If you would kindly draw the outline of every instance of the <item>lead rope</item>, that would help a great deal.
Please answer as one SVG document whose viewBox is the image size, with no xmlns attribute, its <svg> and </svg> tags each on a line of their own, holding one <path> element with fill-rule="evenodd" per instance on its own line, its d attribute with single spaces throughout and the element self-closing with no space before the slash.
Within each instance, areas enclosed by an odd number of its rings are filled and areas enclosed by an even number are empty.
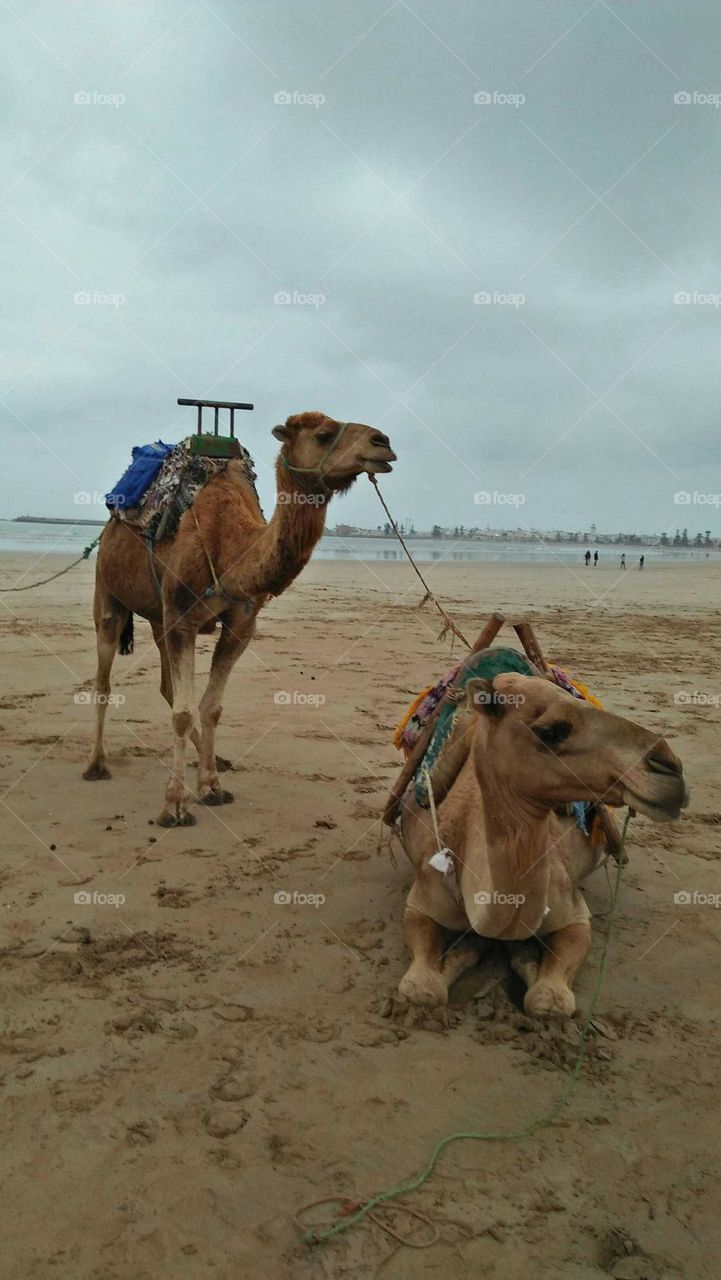
<svg viewBox="0 0 721 1280">
<path fill-rule="evenodd" d="M 595 1013 L 595 1009 L 602 986 L 621 883 L 623 858 L 619 856 L 605 937 L 600 958 L 598 971 L 587 1015 L 581 1031 L 577 1056 L 568 1084 L 561 1092 L 556 1101 L 546 1113 L 517 1130 L 506 1133 L 488 1131 L 451 1133 L 439 1140 L 432 1149 L 427 1163 L 421 1172 L 392 1188 L 378 1193 L 353 1208 L 348 1200 L 342 1203 L 350 1206 L 343 1211 L 344 1216 L 323 1230 L 307 1229 L 303 1231 L 303 1240 L 310 1245 L 319 1244 L 345 1232 L 368 1216 L 376 1222 L 372 1212 L 377 1206 L 419 1189 L 430 1177 L 442 1152 L 454 1142 L 464 1140 L 499 1142 L 519 1142 L 534 1135 L 554 1121 L 569 1101 L 575 1089 L 585 1056 L 586 1041 Z M 620 844 L 620 854 L 623 853 L 628 828 L 633 813 L 629 809 L 624 822 Z M 427 1247 L 436 1241 L 432 1240 L 414 1247 Z M 302 1231 L 304 1226 L 298 1222 L 301 1209 L 295 1219 Z"/>
<path fill-rule="evenodd" d="M 404 540 L 396 523 L 381 493 L 375 476 L 369 473 L 369 479 L 374 487 L 391 526 L 416 574 L 424 587 L 425 595 L 421 603 L 421 607 L 430 599 L 444 620 L 444 626 L 439 637 L 441 641 L 449 631 L 456 636 L 471 650 L 472 646 L 457 625 L 441 605 L 432 591 L 429 585 L 418 568 L 408 547 Z"/>
</svg>

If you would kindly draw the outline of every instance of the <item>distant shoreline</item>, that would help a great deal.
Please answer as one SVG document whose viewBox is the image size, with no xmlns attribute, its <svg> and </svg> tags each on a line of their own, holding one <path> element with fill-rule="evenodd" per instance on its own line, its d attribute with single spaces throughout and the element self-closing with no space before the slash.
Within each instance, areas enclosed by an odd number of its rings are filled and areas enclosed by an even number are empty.
<svg viewBox="0 0 721 1280">
<path fill-rule="evenodd" d="M 45 524 L 74 526 L 78 525 L 89 526 L 104 526 L 107 522 L 107 518 L 102 520 L 65 518 L 59 517 L 25 516 L 12 517 L 9 522 L 15 523 L 32 524 Z"/>
<path fill-rule="evenodd" d="M 638 541 L 628 541 L 624 535 L 598 535 L 590 540 L 541 532 L 524 536 L 509 536 L 503 533 L 483 532 L 456 534 L 444 533 L 439 536 L 430 532 L 414 531 L 403 535 L 406 541 L 442 541 L 515 545 L 538 545 L 571 546 L 580 549 L 586 546 L 613 549 L 622 545 L 627 547 L 658 548 L 667 551 L 704 551 L 717 549 L 717 540 L 713 539 L 710 545 L 691 542 L 679 545 L 672 542 L 663 545 L 658 538 L 640 534 Z M 107 523 L 107 519 L 32 516 L 26 515 L 9 518 L 7 523 L 102 527 Z M 322 536 L 326 538 L 381 540 L 392 535 L 374 530 L 353 529 L 352 532 L 325 531 Z"/>
</svg>

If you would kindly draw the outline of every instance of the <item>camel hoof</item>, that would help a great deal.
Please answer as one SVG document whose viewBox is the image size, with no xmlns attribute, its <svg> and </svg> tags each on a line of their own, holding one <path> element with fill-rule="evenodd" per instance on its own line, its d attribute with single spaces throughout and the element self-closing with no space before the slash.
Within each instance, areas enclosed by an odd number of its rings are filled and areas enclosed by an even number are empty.
<svg viewBox="0 0 721 1280">
<path fill-rule="evenodd" d="M 177 813 L 163 814 L 157 820 L 157 825 L 165 828 L 184 827 L 195 825 L 197 820 L 193 814 L 189 812 L 181 814 Z"/>
<path fill-rule="evenodd" d="M 576 1003 L 574 995 L 570 988 L 562 986 L 556 987 L 539 979 L 526 993 L 524 1001 L 524 1010 L 526 1014 L 541 1018 L 554 1018 L 563 1019 L 571 1017 L 575 1011 Z"/>
<path fill-rule="evenodd" d="M 215 763 L 216 771 L 219 773 L 230 771 L 233 769 L 233 761 L 224 757 L 215 755 Z"/>
<path fill-rule="evenodd" d="M 89 781 L 104 780 L 110 779 L 112 775 L 105 765 L 94 761 L 82 774 L 82 778 Z"/>
<path fill-rule="evenodd" d="M 400 995 L 415 1005 L 434 1007 L 448 1004 L 448 991 L 447 986 L 441 975 L 431 971 L 420 974 L 407 973 L 401 981 L 398 990 Z"/>
<path fill-rule="evenodd" d="M 199 803 L 208 806 L 217 806 L 234 802 L 234 794 L 221 788 L 216 790 L 211 790 L 204 796 L 199 799 Z"/>
</svg>

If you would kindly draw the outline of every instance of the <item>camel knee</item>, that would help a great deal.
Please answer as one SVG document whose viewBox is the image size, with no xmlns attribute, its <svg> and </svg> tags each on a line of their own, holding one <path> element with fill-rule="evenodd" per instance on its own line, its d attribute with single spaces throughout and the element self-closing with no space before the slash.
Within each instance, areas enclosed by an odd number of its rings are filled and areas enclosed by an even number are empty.
<svg viewBox="0 0 721 1280">
<path fill-rule="evenodd" d="M 222 712 L 222 707 L 220 703 L 206 704 L 204 707 L 201 702 L 200 713 L 201 722 L 205 726 L 215 728 L 220 720 Z"/>
<path fill-rule="evenodd" d="M 193 714 L 189 711 L 173 712 L 172 721 L 175 734 L 179 737 L 185 737 L 190 731 L 193 725 Z"/>
</svg>

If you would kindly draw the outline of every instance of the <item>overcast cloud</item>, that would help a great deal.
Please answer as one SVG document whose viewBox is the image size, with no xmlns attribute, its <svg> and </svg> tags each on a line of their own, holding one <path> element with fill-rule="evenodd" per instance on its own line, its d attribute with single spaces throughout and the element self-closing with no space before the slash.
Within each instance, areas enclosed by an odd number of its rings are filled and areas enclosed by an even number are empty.
<svg viewBox="0 0 721 1280">
<path fill-rule="evenodd" d="M 675 492 L 721 492 L 717 425 L 720 375 L 719 150 L 719 8 L 712 3 L 497 0 L 352 0 L 235 2 L 18 0 L 2 10 L 2 200 L 4 334 L 0 390 L 5 464 L 0 513 L 81 514 L 72 495 L 109 489 L 126 466 L 133 443 L 178 439 L 192 429 L 192 411 L 177 410 L 178 395 L 255 401 L 239 425 L 257 465 L 265 511 L 273 505 L 273 425 L 291 413 L 319 407 L 335 417 L 376 423 L 389 433 L 400 460 L 383 487 L 392 509 L 422 526 L 449 524 L 671 531 L 678 526 L 721 533 L 717 507 L 677 504 Z M 363 480 L 333 510 L 330 519 L 375 526 L 383 515 Z M 524 496 L 522 506 L 473 501 L 478 493 Z"/>
</svg>

